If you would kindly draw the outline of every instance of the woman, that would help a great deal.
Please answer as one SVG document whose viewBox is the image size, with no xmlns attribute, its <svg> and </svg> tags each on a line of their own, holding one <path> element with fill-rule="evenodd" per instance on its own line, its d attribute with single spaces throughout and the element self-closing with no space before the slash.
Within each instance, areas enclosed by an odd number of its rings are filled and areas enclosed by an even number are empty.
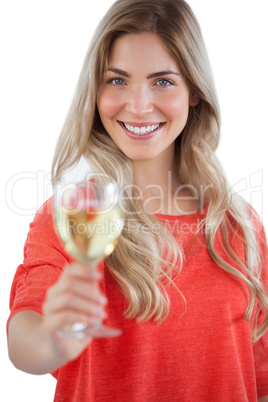
<svg viewBox="0 0 268 402">
<path fill-rule="evenodd" d="M 15 275 L 11 295 L 11 313 L 9 321 L 9 352 L 11 360 L 19 369 L 36 374 L 52 372 L 57 379 L 55 400 L 138 401 L 190 401 L 267 400 L 268 396 L 268 344 L 267 247 L 263 228 L 253 209 L 238 196 L 230 193 L 226 179 L 214 153 L 219 142 L 220 116 L 207 55 L 198 23 L 184 0 L 119 0 L 113 5 L 99 25 L 84 64 L 76 94 L 58 143 L 53 164 L 54 182 L 83 156 L 89 160 L 95 174 L 106 174 L 120 183 L 126 202 L 126 224 L 114 253 L 98 267 L 101 272 L 73 262 L 58 241 L 53 225 L 50 199 L 38 212 L 29 232 L 25 247 L 25 259 Z M 103 320 L 110 326 L 123 329 L 121 337 L 104 339 L 61 339 L 56 334 L 65 325 L 77 322 L 98 323 Z"/>
</svg>

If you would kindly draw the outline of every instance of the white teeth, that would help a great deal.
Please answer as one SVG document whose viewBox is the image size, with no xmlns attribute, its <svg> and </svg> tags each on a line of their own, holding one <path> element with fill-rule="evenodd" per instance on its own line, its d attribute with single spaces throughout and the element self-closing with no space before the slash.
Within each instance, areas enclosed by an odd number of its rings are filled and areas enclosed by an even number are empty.
<svg viewBox="0 0 268 402">
<path fill-rule="evenodd" d="M 140 127 L 134 127 L 127 124 L 123 123 L 127 130 L 135 134 L 141 135 L 149 133 L 154 131 L 161 125 L 159 124 L 150 126 L 144 127 L 146 126 Z"/>
</svg>

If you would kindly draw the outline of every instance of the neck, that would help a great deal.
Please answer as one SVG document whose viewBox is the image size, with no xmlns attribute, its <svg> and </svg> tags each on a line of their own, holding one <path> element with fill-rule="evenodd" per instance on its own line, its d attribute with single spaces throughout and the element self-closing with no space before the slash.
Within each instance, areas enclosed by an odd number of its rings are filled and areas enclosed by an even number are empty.
<svg viewBox="0 0 268 402">
<path fill-rule="evenodd" d="M 177 170 L 172 160 L 161 163 L 154 161 L 133 161 L 133 168 L 135 184 L 140 197 L 143 202 L 144 207 L 148 212 L 161 213 L 168 213 L 172 214 L 174 207 L 173 203 L 174 195 L 181 184 L 178 178 Z"/>
<path fill-rule="evenodd" d="M 139 164 L 135 161 L 133 164 L 133 168 L 135 184 L 143 191 L 145 191 L 149 194 L 150 192 L 154 193 L 154 188 L 161 187 L 163 191 L 170 191 L 170 188 L 168 188 L 168 178 L 172 185 L 177 184 L 179 185 L 178 175 L 175 168 L 172 163 L 163 164 L 153 163 L 148 163 L 148 161 L 139 161 Z"/>
<path fill-rule="evenodd" d="M 148 212 L 172 215 L 181 215 L 197 212 L 200 208 L 198 197 L 193 196 L 188 187 L 182 184 L 179 178 L 177 167 L 172 158 L 166 159 L 162 161 L 157 160 L 134 161 L 132 162 L 135 184 L 137 192 L 137 196 L 142 200 L 144 209 Z"/>
</svg>

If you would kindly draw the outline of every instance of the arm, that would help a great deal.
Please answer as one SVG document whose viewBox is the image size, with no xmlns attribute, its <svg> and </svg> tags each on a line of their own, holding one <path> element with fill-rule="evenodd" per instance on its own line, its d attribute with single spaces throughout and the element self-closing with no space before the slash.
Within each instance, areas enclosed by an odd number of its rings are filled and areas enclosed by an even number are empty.
<svg viewBox="0 0 268 402">
<path fill-rule="evenodd" d="M 264 396 L 259 398 L 258 397 L 258 402 L 268 402 L 268 396 Z"/>
<path fill-rule="evenodd" d="M 10 359 L 16 368 L 32 374 L 43 374 L 52 372 L 78 357 L 91 341 L 90 337 L 82 339 L 68 339 L 59 338 L 57 334 L 58 330 L 62 329 L 64 325 L 71 325 L 76 322 L 85 322 L 91 324 L 99 322 L 105 317 L 104 306 L 106 301 L 100 293 L 99 286 L 100 273 L 95 270 L 82 265 L 70 265 L 64 271 L 59 281 L 48 290 L 46 300 L 43 307 L 44 314 L 43 316 L 33 311 L 23 311 L 14 315 L 9 324 L 8 345 Z"/>
<path fill-rule="evenodd" d="M 53 354 L 53 348 L 46 333 L 42 330 L 43 324 L 43 317 L 37 313 L 32 311 L 23 311 L 15 315 L 11 320 L 9 326 L 9 335 L 8 339 L 9 357 L 12 362 L 17 369 L 33 374 L 44 374 L 55 371 L 56 369 L 65 364 L 67 359 L 60 355 L 60 351 L 55 350 Z"/>
</svg>

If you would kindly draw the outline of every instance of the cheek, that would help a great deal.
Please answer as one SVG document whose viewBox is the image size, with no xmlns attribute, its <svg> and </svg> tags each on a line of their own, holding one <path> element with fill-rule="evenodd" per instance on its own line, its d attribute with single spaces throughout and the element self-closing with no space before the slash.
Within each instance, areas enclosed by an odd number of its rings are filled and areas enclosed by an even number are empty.
<svg viewBox="0 0 268 402">
<path fill-rule="evenodd" d="M 108 93 L 105 91 L 100 91 L 98 95 L 97 102 L 98 109 L 100 114 L 101 118 L 111 118 L 117 114 L 120 109 L 120 105 L 117 98 L 114 94 Z"/>
<path fill-rule="evenodd" d="M 166 117 L 167 116 L 171 119 L 187 119 L 189 108 L 189 100 L 187 95 L 183 96 L 177 96 L 176 95 L 172 96 L 166 97 L 164 104 Z"/>
</svg>

